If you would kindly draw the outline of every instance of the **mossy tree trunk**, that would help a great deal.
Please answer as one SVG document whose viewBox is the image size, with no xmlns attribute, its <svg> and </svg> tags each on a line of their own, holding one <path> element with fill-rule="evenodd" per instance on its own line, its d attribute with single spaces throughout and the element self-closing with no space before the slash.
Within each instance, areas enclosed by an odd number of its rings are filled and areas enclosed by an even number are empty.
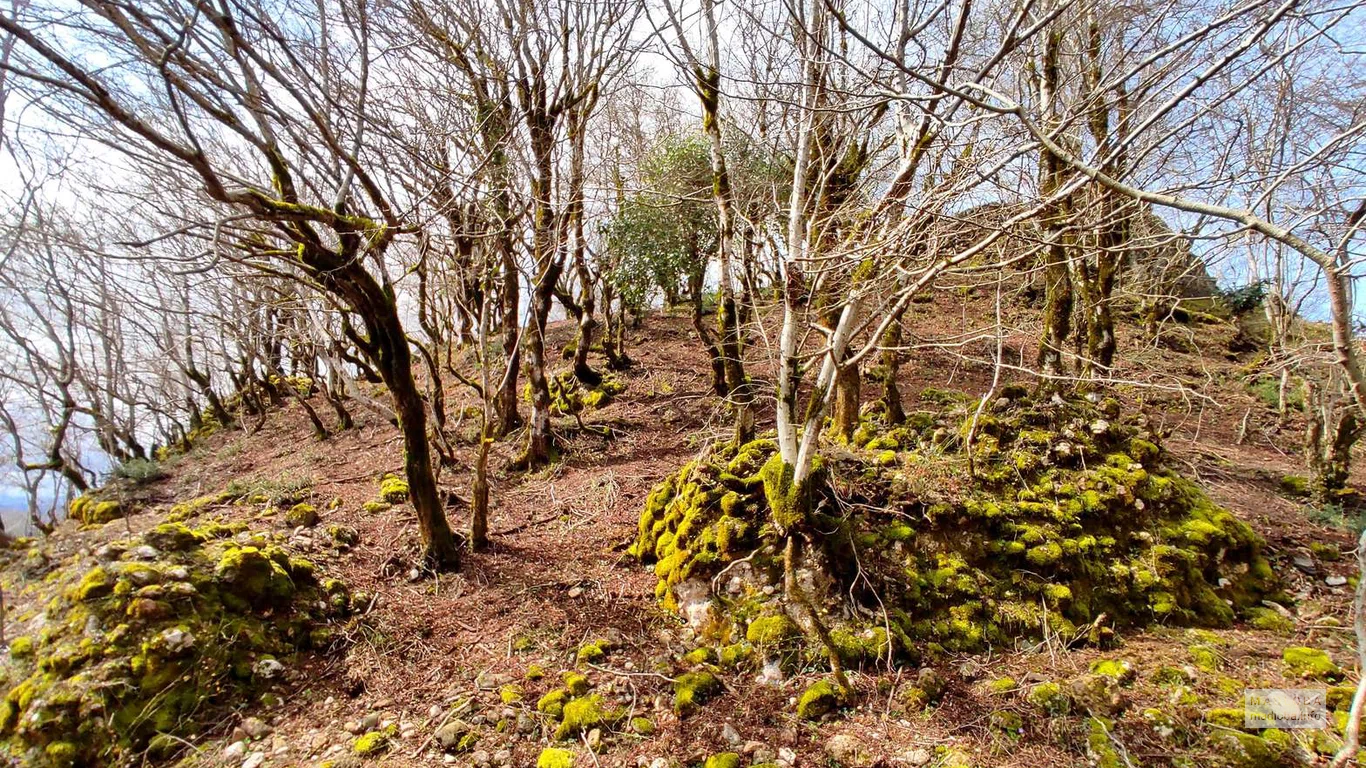
<svg viewBox="0 0 1366 768">
<path fill-rule="evenodd" d="M 1074 298 L 1066 230 L 1069 208 L 1064 199 L 1054 199 L 1063 185 L 1064 166 L 1061 160 L 1050 153 L 1042 153 L 1040 160 L 1040 194 L 1046 201 L 1042 221 L 1046 243 L 1044 258 L 1045 301 L 1037 363 L 1041 377 L 1041 388 L 1046 391 L 1054 391 L 1059 388 L 1064 375 L 1063 354 L 1070 335 Z M 1057 105 L 1062 33 L 1055 24 L 1045 32 L 1041 62 L 1041 75 L 1038 82 L 1040 101 L 1048 126 L 1057 124 Z"/>
<path fill-rule="evenodd" d="M 881 341 L 881 345 L 879 365 L 874 369 L 874 376 L 880 385 L 882 391 L 879 402 L 882 413 L 889 426 L 896 426 L 905 422 L 905 414 L 902 399 L 898 384 L 900 361 L 900 348 L 902 341 L 902 316 L 905 310 L 899 310 L 895 314 Z"/>
<path fill-rule="evenodd" d="M 582 383 L 591 387 L 601 384 L 603 378 L 589 366 L 588 357 L 597 325 L 596 308 L 595 281 L 587 261 L 584 228 L 585 145 L 579 110 L 572 110 L 570 114 L 569 128 L 571 145 L 570 180 L 570 199 L 566 213 L 571 223 L 573 265 L 580 290 L 576 315 L 578 333 L 573 358 L 573 374 Z"/>
<path fill-rule="evenodd" d="M 706 316 L 703 292 L 704 281 L 703 262 L 699 259 L 693 259 L 695 266 L 688 276 L 692 325 L 708 355 L 712 373 L 712 389 L 717 396 L 725 397 L 730 393 L 723 351 L 716 341 L 706 322 Z"/>
<path fill-rule="evenodd" d="M 1099 219 L 1095 235 L 1095 269 L 1085 268 L 1086 286 L 1085 313 L 1087 353 L 1083 359 L 1082 376 L 1094 379 L 1112 367 L 1117 346 L 1111 309 L 1112 297 L 1122 255 L 1129 242 L 1131 217 L 1135 206 L 1132 202 L 1122 201 L 1117 193 L 1098 184 L 1092 187 L 1098 197 Z M 1103 77 L 1103 34 L 1099 18 L 1089 13 L 1087 46 L 1083 82 L 1092 106 L 1088 115 L 1088 125 L 1100 157 L 1105 158 L 1101 169 L 1116 178 L 1124 178 L 1128 173 L 1127 144 L 1130 113 L 1127 89 L 1122 80 L 1113 87 L 1116 119 L 1111 125 L 1109 95 L 1101 92 Z"/>
<path fill-rule="evenodd" d="M 1307 380 L 1304 386 L 1306 429 L 1304 449 L 1306 465 L 1311 474 L 1311 489 L 1315 500 L 1321 504 L 1337 503 L 1350 477 L 1353 448 L 1366 430 L 1366 419 L 1361 418 L 1355 405 L 1349 398 L 1341 397 L 1327 386 L 1320 387 Z"/>
<path fill-rule="evenodd" d="M 532 197 L 533 249 L 536 271 L 531 300 L 530 317 L 523 344 L 527 376 L 531 392 L 531 413 L 526 446 L 523 453 L 513 464 L 518 468 L 532 468 L 547 465 L 551 459 L 552 438 L 550 420 L 551 398 L 545 350 L 545 331 L 554 290 L 563 268 L 564 256 L 557 239 L 557 217 L 553 208 L 554 180 L 553 160 L 555 116 L 544 109 L 545 93 L 524 93 L 524 100 L 533 159 Z M 539 81 L 532 87 L 544 90 L 545 84 Z"/>
<path fill-rule="evenodd" d="M 709 140 L 713 197 L 717 210 L 718 295 L 717 318 L 721 358 L 726 387 L 735 411 L 735 440 L 740 444 L 752 441 L 754 436 L 753 392 L 744 372 L 739 315 L 735 296 L 732 252 L 735 229 L 733 218 L 733 193 L 720 130 L 720 59 L 713 0 L 703 0 L 702 5 L 705 41 L 708 53 L 708 61 L 695 65 L 694 84 L 702 109 L 703 129 Z"/>
</svg>

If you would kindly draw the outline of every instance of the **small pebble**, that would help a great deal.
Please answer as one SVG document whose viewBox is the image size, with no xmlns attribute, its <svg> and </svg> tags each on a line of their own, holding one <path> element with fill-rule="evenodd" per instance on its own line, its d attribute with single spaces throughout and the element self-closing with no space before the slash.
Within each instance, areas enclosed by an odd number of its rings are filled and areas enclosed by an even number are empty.
<svg viewBox="0 0 1366 768">
<path fill-rule="evenodd" d="M 1347 584 L 1347 578 L 1340 575 L 1332 575 L 1325 578 L 1325 583 L 1329 586 L 1341 586 Z"/>
<path fill-rule="evenodd" d="M 568 590 L 568 597 L 573 598 L 578 598 L 585 592 L 581 587 L 575 586 Z"/>
</svg>

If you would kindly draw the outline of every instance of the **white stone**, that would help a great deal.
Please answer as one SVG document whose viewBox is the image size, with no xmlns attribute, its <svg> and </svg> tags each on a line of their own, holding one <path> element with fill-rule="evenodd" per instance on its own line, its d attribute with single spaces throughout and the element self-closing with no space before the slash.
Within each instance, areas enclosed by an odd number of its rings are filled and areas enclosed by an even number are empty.
<svg viewBox="0 0 1366 768">
<path fill-rule="evenodd" d="M 1347 578 L 1340 575 L 1332 575 L 1325 578 L 1325 583 L 1329 586 L 1341 586 L 1347 583 Z"/>
<path fill-rule="evenodd" d="M 166 650 L 172 653 L 177 653 L 194 647 L 196 640 L 192 633 L 178 628 L 174 628 L 163 631 L 160 636 L 160 640 Z"/>
<path fill-rule="evenodd" d="M 239 760 L 246 754 L 246 743 L 242 741 L 236 741 L 224 748 L 222 755 L 225 760 Z"/>
<path fill-rule="evenodd" d="M 909 765 L 928 765 L 930 760 L 930 750 L 926 749 L 917 748 L 908 750 L 902 754 L 902 763 Z"/>
<path fill-rule="evenodd" d="M 259 718 L 249 717 L 242 721 L 240 728 L 247 737 L 253 739 L 261 739 L 273 732 L 273 729 Z"/>
<path fill-rule="evenodd" d="M 267 757 L 265 753 L 259 752 L 253 752 L 242 762 L 242 768 L 260 768 L 264 763 Z"/>
<path fill-rule="evenodd" d="M 759 684 L 776 686 L 781 684 L 783 680 L 783 676 L 780 663 L 777 659 L 766 662 L 756 680 Z"/>
<path fill-rule="evenodd" d="M 253 670 L 255 676 L 265 679 L 273 679 L 279 676 L 285 669 L 284 665 L 280 662 L 271 658 L 265 658 L 260 660 L 254 665 Z"/>
</svg>

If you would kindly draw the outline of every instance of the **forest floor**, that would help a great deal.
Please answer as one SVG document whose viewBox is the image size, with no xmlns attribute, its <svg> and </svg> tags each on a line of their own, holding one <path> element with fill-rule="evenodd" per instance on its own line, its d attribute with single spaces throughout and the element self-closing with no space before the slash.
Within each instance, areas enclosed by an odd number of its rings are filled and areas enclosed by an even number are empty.
<svg viewBox="0 0 1366 768">
<path fill-rule="evenodd" d="M 1296 599 L 1289 632 L 1240 626 L 1208 632 L 1163 627 L 1121 631 L 1117 648 L 1006 649 L 933 661 L 949 688 L 939 707 L 905 713 L 896 692 L 917 670 L 868 668 L 853 674 L 858 700 L 837 718 L 813 724 L 796 718 L 795 698 L 825 670 L 813 668 L 778 685 L 759 683 L 750 672 L 723 675 L 726 692 L 683 720 L 673 714 L 669 665 L 695 647 L 681 621 L 656 605 L 654 574 L 626 553 L 650 489 L 730 429 L 724 405 L 708 391 L 708 362 L 684 316 L 654 315 L 630 335 L 626 393 L 585 420 L 612 428 L 613 438 L 565 434 L 563 459 L 547 470 L 525 474 L 502 470 L 517 447 L 514 440 L 496 446 L 490 550 L 467 555 L 459 573 L 415 575 L 417 524 L 406 504 L 378 514 L 363 511 L 384 473 L 401 470 L 402 448 L 397 430 L 374 415 L 358 413 L 359 427 L 318 442 L 295 404 L 269 415 L 258 432 L 221 431 L 167 464 L 168 477 L 149 485 L 146 512 L 85 531 L 65 522 L 47 542 L 54 559 L 156 525 L 175 502 L 221 491 L 231 482 L 306 488 L 326 525 L 350 525 L 360 533 L 358 545 L 343 553 L 294 534 L 291 547 L 371 599 L 340 653 L 291 658 L 270 707 L 252 701 L 193 741 L 193 765 L 310 766 L 351 764 L 355 733 L 378 722 L 397 726 L 387 751 L 364 762 L 379 765 L 534 765 L 543 748 L 555 745 L 534 705 L 571 668 L 582 644 L 606 637 L 615 649 L 584 670 L 594 684 L 654 723 L 653 734 L 611 733 L 595 755 L 580 741 L 575 766 L 648 766 L 660 758 L 691 766 L 720 751 L 742 753 L 742 763 L 879 765 L 1063 766 L 1106 763 L 1077 718 L 1047 718 L 1026 700 L 1031 683 L 1073 680 L 1098 658 L 1127 660 L 1138 673 L 1123 695 L 1132 700 L 1114 733 L 1123 766 L 1205 765 L 1200 738 L 1165 737 L 1144 709 L 1173 704 L 1151 673 L 1164 665 L 1189 671 L 1190 731 L 1204 733 L 1203 711 L 1242 706 L 1244 687 L 1303 686 L 1283 669 L 1282 649 L 1302 645 L 1325 650 L 1356 679 L 1350 613 L 1354 542 L 1350 532 L 1281 490 L 1281 477 L 1301 473 L 1299 425 L 1277 426 L 1273 408 L 1247 388 L 1247 360 L 1226 352 L 1236 332 L 1232 325 L 1169 326 L 1158 343 L 1144 344 L 1124 325 L 1116 390 L 1129 407 L 1146 409 L 1172 431 L 1164 446 L 1188 475 L 1264 537 L 1270 561 Z M 962 335 L 993 310 L 981 297 L 917 305 L 910 329 L 923 345 L 904 366 L 902 390 L 910 408 L 926 386 L 982 394 L 991 380 L 994 338 L 978 338 L 956 348 L 934 343 Z M 452 392 L 450 406 L 461 466 L 441 473 L 442 486 L 467 499 L 478 416 L 460 416 L 475 400 L 466 392 Z M 432 736 L 454 703 L 468 701 L 462 717 L 480 733 L 471 751 L 445 756 Z M 251 505 L 225 505 L 213 516 L 278 530 L 281 513 Z M 240 719 L 263 719 L 271 733 L 238 748 Z M 1005 339 L 1006 363 L 1031 355 L 1031 339 L 1016 334 Z M 1002 730 L 992 717 L 1003 710 L 1019 714 L 1021 727 Z M 753 371 L 764 372 L 765 339 L 752 342 Z M 551 337 L 562 345 L 574 329 L 561 323 Z M 452 508 L 452 525 L 465 525 L 468 509 Z M 1214 650 L 1214 662 L 1199 659 L 1199 649 Z M 547 672 L 541 680 L 526 675 L 536 665 Z"/>
</svg>

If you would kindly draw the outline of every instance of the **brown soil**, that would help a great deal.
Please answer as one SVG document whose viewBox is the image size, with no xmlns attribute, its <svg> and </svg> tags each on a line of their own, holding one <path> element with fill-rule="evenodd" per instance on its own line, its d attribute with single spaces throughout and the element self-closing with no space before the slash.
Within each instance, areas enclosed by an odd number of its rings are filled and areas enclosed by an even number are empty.
<svg viewBox="0 0 1366 768">
<path fill-rule="evenodd" d="M 795 751 L 798 766 L 826 765 L 822 747 L 836 733 L 854 734 L 874 756 L 889 760 L 913 747 L 960 746 L 981 766 L 1068 766 L 1085 762 L 1085 735 L 1072 720 L 1042 718 L 1019 690 L 996 696 L 981 685 L 990 679 L 1060 680 L 1077 675 L 1098 657 L 1131 659 L 1143 669 L 1190 663 L 1186 631 L 1162 628 L 1126 633 L 1117 649 L 1005 650 L 936 664 L 951 687 L 941 706 L 919 715 L 901 715 L 894 691 L 914 670 L 866 670 L 854 676 L 859 704 L 840 719 L 815 725 L 797 720 L 792 700 L 823 671 L 815 668 L 776 689 L 730 675 L 726 694 L 682 721 L 671 714 L 670 662 L 691 649 L 679 621 L 655 605 L 653 575 L 625 553 L 650 488 L 696 453 L 709 438 L 729 432 L 724 405 L 709 393 L 707 362 L 683 317 L 653 316 L 632 334 L 626 394 L 586 420 L 613 428 L 615 439 L 564 434 L 564 460 L 547 470 L 524 475 L 498 470 L 493 484 L 492 549 L 467 556 L 461 572 L 410 579 L 418 548 L 415 520 L 406 505 L 369 515 L 360 506 L 376 496 L 379 477 L 402 466 L 398 431 L 373 415 L 356 412 L 362 426 L 318 443 L 294 404 L 270 417 L 255 435 L 233 430 L 213 436 L 173 463 L 170 477 L 153 486 L 153 509 L 164 511 L 172 501 L 221 490 L 233 479 L 309 478 L 318 508 L 337 497 L 341 508 L 323 512 L 322 526 L 344 523 L 360 531 L 360 544 L 347 554 L 303 553 L 374 600 L 343 654 L 293 665 L 281 687 L 285 704 L 267 711 L 243 701 L 242 714 L 266 717 L 285 753 L 270 756 L 267 766 L 318 765 L 332 746 L 352 743 L 342 726 L 372 710 L 415 730 L 373 763 L 398 767 L 441 764 L 428 711 L 473 692 L 489 720 L 478 750 L 511 750 L 513 766 L 530 766 L 550 740 L 493 731 L 501 708 L 496 683 L 514 681 L 525 686 L 524 700 L 510 707 L 536 716 L 534 704 L 574 663 L 573 652 L 585 641 L 607 636 L 620 646 L 588 675 L 659 726 L 651 738 L 615 734 L 596 758 L 579 744 L 577 765 L 635 766 L 642 757 L 668 756 L 685 762 L 734 748 L 721 735 L 727 722 L 746 740 Z M 1348 587 L 1326 587 L 1326 574 L 1352 575 L 1350 534 L 1309 520 L 1301 504 L 1280 494 L 1277 479 L 1299 471 L 1297 426 L 1278 429 L 1271 408 L 1245 391 L 1239 362 L 1217 353 L 1234 332 L 1227 326 L 1169 328 L 1188 344 L 1147 346 L 1127 331 L 1121 338 L 1120 395 L 1134 407 L 1145 407 L 1173 430 L 1165 445 L 1217 500 L 1251 523 L 1267 539 L 1274 565 L 1300 600 L 1294 636 L 1238 628 L 1219 632 L 1227 667 L 1199 683 L 1207 706 L 1241 706 L 1241 694 L 1214 685 L 1224 676 L 1251 684 L 1295 684 L 1281 675 L 1280 650 L 1289 645 L 1314 645 L 1352 669 Z M 944 343 L 965 336 L 966 318 L 990 317 L 990 300 L 978 297 L 917 306 L 911 327 L 919 344 L 902 370 L 908 408 L 923 387 L 949 387 L 978 395 L 989 386 L 995 342 L 989 335 L 956 347 Z M 1140 704 L 1131 708 L 1118 733 L 1135 765 L 1169 765 L 1189 749 L 1158 737 L 1142 724 Z M 160 522 L 151 512 L 89 532 L 65 524 L 51 546 L 69 551 Z M 1335 543 L 1343 555 L 1310 578 L 1289 564 L 1312 543 Z M 473 446 L 458 444 L 461 468 L 444 470 L 440 482 L 463 499 L 468 495 Z M 196 742 L 201 759 L 211 764 L 231 738 L 233 717 Z M 1026 725 L 1018 740 L 987 727 L 991 711 L 1016 710 Z M 1018 331 L 1006 337 L 1007 363 L 1032 359 L 1033 341 Z M 1137 702 L 1160 701 L 1165 694 L 1142 675 L 1128 694 Z M 230 506 L 210 512 L 225 518 L 257 516 L 260 507 Z M 515 440 L 498 445 L 493 466 L 504 467 L 519 446 Z M 452 415 L 474 402 L 468 392 L 450 392 Z M 531 663 L 549 671 L 541 681 L 522 680 Z M 1251 426 L 1242 445 L 1235 439 L 1245 411 Z M 1014 326 L 1028 327 L 1028 310 L 1012 310 Z M 561 324 L 551 338 L 562 344 L 573 330 Z M 452 524 L 464 525 L 467 509 L 451 509 Z M 470 436 L 472 417 L 453 431 Z"/>
</svg>

